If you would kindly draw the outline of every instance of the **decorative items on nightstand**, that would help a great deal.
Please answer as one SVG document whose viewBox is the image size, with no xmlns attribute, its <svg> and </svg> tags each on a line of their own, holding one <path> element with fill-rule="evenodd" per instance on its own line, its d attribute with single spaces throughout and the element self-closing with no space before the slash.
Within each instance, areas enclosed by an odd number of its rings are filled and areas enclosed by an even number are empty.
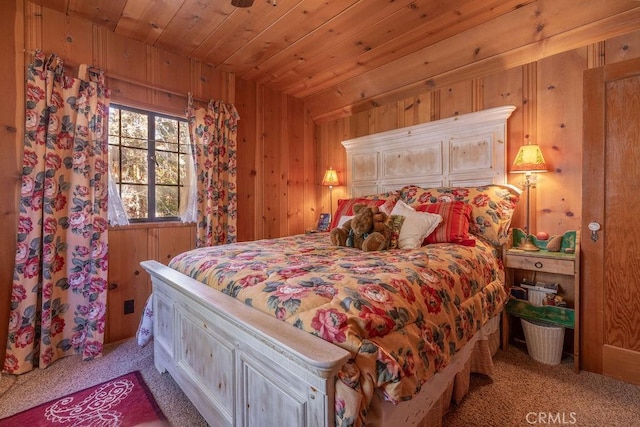
<svg viewBox="0 0 640 427">
<path fill-rule="evenodd" d="M 315 227 L 309 228 L 305 230 L 305 234 L 310 234 L 324 232 L 328 232 L 330 227 L 331 219 L 331 215 L 328 213 L 321 213 L 319 217 L 318 221 Z"/>
<path fill-rule="evenodd" d="M 508 347 L 510 336 L 510 315 L 524 320 L 523 327 L 530 355 L 535 359 L 544 363 L 553 364 L 559 363 L 559 358 L 541 356 L 540 349 L 532 346 L 545 347 L 560 345 L 560 353 L 564 339 L 564 328 L 573 330 L 573 353 L 575 371 L 579 373 L 579 332 L 580 266 L 579 255 L 580 251 L 579 232 L 569 231 L 560 236 L 559 242 L 552 237 L 546 240 L 541 240 L 518 229 L 512 229 L 511 243 L 506 249 L 504 255 L 507 283 L 514 288 L 514 295 L 508 303 L 503 318 L 503 349 Z M 537 247 L 538 251 L 523 250 L 520 245 L 527 241 Z M 519 279 L 520 286 L 516 286 L 516 274 Z M 552 247 L 548 248 L 550 242 L 554 242 Z"/>
<path fill-rule="evenodd" d="M 531 144 L 530 141 L 525 145 L 521 146 L 511 167 L 511 173 L 525 173 L 524 189 L 526 190 L 526 201 L 524 239 L 520 245 L 521 249 L 527 251 L 537 251 L 540 249 L 530 241 L 532 231 L 530 227 L 530 189 L 536 187 L 536 177 L 535 173 L 547 172 L 548 168 L 540 148 L 537 144 Z"/>
</svg>

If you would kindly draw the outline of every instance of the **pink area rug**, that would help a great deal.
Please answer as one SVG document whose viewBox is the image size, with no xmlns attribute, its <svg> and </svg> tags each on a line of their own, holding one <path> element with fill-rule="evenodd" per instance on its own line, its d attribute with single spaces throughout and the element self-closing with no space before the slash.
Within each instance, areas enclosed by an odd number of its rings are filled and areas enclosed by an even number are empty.
<svg viewBox="0 0 640 427">
<path fill-rule="evenodd" d="M 63 426 L 102 426 L 117 427 L 134 426 L 155 421 L 161 423 L 166 419 L 141 376 L 140 372 L 134 371 L 117 378 L 57 399 L 0 420 L 0 427 L 19 426 L 30 427 L 40 426 L 44 427 Z"/>
</svg>

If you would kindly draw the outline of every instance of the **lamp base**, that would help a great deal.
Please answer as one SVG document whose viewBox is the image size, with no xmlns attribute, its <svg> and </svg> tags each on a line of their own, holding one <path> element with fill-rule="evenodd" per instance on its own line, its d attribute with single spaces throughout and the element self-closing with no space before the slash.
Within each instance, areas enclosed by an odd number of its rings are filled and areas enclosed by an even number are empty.
<svg viewBox="0 0 640 427">
<path fill-rule="evenodd" d="M 539 251 L 540 249 L 532 243 L 529 237 L 526 238 L 526 239 L 519 248 L 520 249 L 526 251 Z"/>
</svg>

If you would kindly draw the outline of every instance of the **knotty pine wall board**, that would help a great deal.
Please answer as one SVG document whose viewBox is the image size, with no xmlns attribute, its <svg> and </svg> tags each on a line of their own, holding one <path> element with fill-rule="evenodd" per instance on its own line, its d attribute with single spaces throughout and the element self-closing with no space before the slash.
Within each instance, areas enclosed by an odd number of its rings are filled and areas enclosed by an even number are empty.
<svg viewBox="0 0 640 427">
<path fill-rule="evenodd" d="M 24 21 L 22 17 L 22 5 L 18 2 L 5 1 L 0 3 L 0 54 L 4 60 L 0 62 L 0 92 L 4 98 L 0 106 L 0 149 L 2 154 L 0 158 L 0 188 L 2 188 L 2 202 L 0 206 L 0 233 L 4 242 L 0 245 L 0 342 L 6 343 L 8 335 L 9 312 L 12 290 L 14 261 L 16 253 L 16 242 L 19 210 L 18 203 L 21 186 L 20 180 L 22 167 L 22 145 L 24 138 L 24 77 L 25 73 L 22 47 L 24 43 Z M 6 345 L 0 345 L 0 361 L 4 360 Z"/>
<path fill-rule="evenodd" d="M 369 122 L 372 133 L 378 133 L 398 128 L 399 116 L 399 109 L 396 101 L 392 103 L 386 104 L 374 107 L 370 111 Z"/>
<path fill-rule="evenodd" d="M 320 213 L 333 212 L 337 209 L 338 200 L 347 197 L 346 190 L 346 153 L 340 141 L 352 138 L 352 129 L 353 127 L 349 118 L 343 118 L 335 121 L 329 126 L 320 125 L 315 128 L 316 137 L 316 150 L 317 166 L 315 176 L 318 183 L 321 183 L 326 170 L 331 166 L 337 173 L 340 185 L 334 187 L 330 196 L 328 187 L 320 185 L 319 190 L 319 199 L 317 203 L 316 222 Z M 330 203 L 334 204 L 330 208 Z"/>
<path fill-rule="evenodd" d="M 604 44 L 604 48 L 602 55 L 607 64 L 619 62 L 629 59 L 640 57 L 640 31 L 626 34 L 606 40 Z"/>
<path fill-rule="evenodd" d="M 191 90 L 193 82 L 190 78 L 193 71 L 202 72 L 200 67 L 194 70 L 192 69 L 190 60 L 164 50 L 150 47 L 148 47 L 150 60 L 150 66 L 148 67 L 150 74 L 150 81 L 156 84 L 172 82 L 171 90 L 180 93 L 187 93 Z M 205 94 L 209 97 L 211 95 Z"/>
<path fill-rule="evenodd" d="M 439 104 L 440 106 L 439 111 L 442 118 L 447 117 L 451 117 L 475 111 L 473 108 L 473 83 L 470 79 L 469 80 L 449 85 L 448 85 L 440 90 Z"/>
<path fill-rule="evenodd" d="M 26 38 L 26 46 L 28 51 L 32 51 L 38 48 L 43 51 L 49 53 L 53 52 L 65 60 L 73 59 L 73 65 L 76 66 L 83 63 L 88 64 L 94 64 L 93 25 L 88 21 L 70 17 L 55 11 L 35 5 L 29 2 L 25 2 L 26 8 L 25 14 Z"/>
<path fill-rule="evenodd" d="M 263 213 L 265 224 L 265 238 L 272 238 L 286 235 L 288 231 L 287 217 L 289 192 L 288 187 L 289 164 L 288 157 L 289 150 L 288 137 L 288 128 L 285 121 L 280 119 L 286 114 L 286 105 L 283 97 L 269 89 L 263 87 L 264 95 L 264 131 L 263 135 L 264 171 L 264 208 Z"/>
<path fill-rule="evenodd" d="M 181 225 L 177 226 L 155 227 L 149 228 L 149 255 L 151 259 L 155 259 L 167 265 L 176 255 L 191 249 L 195 246 L 195 233 L 193 229 L 196 225 Z"/>
<path fill-rule="evenodd" d="M 243 79 L 236 79 L 236 100 L 235 105 L 240 116 L 237 138 L 237 155 L 238 165 L 237 169 L 238 219 L 237 235 L 239 241 L 247 241 L 252 240 L 258 235 L 262 235 L 262 212 L 258 213 L 256 207 L 262 204 L 262 193 L 257 185 L 262 184 L 262 154 L 260 150 L 262 138 L 258 128 L 257 117 L 261 116 L 261 105 L 258 101 L 257 86 L 255 82 L 250 82 Z"/>
<path fill-rule="evenodd" d="M 106 325 L 105 334 L 105 342 L 112 342 L 134 336 L 142 314 L 145 302 L 151 292 L 151 284 L 150 277 L 138 263 L 150 259 L 149 248 L 149 229 L 134 227 L 118 228 L 109 230 L 109 253 Z M 134 301 L 134 313 L 124 314 L 125 301 Z"/>
<path fill-rule="evenodd" d="M 306 230 L 311 227 L 315 226 L 318 216 L 318 210 L 317 205 L 320 191 L 322 187 L 317 177 L 318 170 L 324 165 L 319 165 L 317 161 L 317 142 L 315 136 L 315 125 L 308 111 L 301 102 L 301 110 L 297 107 L 295 111 L 302 115 L 303 127 L 303 137 L 302 142 L 305 148 L 302 158 L 304 170 L 304 196 L 303 219 L 303 229 Z"/>
<path fill-rule="evenodd" d="M 587 48 L 579 48 L 538 61 L 538 89 L 537 142 L 543 151 L 550 172 L 538 174 L 538 183 L 535 193 L 536 198 L 535 211 L 531 217 L 537 219 L 537 230 L 547 231 L 551 234 L 558 234 L 564 230 L 576 230 L 580 228 L 582 209 L 582 130 L 583 126 L 582 113 L 582 103 L 583 95 L 582 74 L 587 68 Z"/>
<path fill-rule="evenodd" d="M 405 127 L 428 122 L 430 120 L 433 107 L 433 96 L 429 93 L 421 93 L 411 97 L 403 99 L 399 105 L 400 113 L 399 111 L 400 117 L 399 123 L 400 127 Z"/>
<path fill-rule="evenodd" d="M 527 74 L 528 66 L 521 66 L 492 74 L 481 79 L 481 83 L 483 87 L 483 108 L 491 108 L 506 105 L 515 105 L 516 109 L 509 119 L 507 128 L 508 136 L 507 159 L 515 159 L 520 146 L 531 136 L 529 131 L 524 132 L 529 114 L 529 109 L 535 105 L 535 96 L 531 97 L 526 93 Z M 524 224 L 524 209 L 525 203 L 520 203 L 514 214 L 513 224 Z M 506 178 L 510 184 L 522 188 L 523 175 L 508 173 Z"/>
<path fill-rule="evenodd" d="M 304 230 L 305 191 L 306 187 L 305 155 L 305 151 L 312 150 L 312 144 L 306 146 L 304 142 L 305 128 L 305 119 L 296 114 L 296 111 L 304 111 L 302 100 L 291 97 L 284 97 L 285 111 L 282 117 L 283 124 L 287 129 L 287 136 L 288 146 L 287 155 L 282 157 L 288 159 L 286 185 L 288 196 L 287 198 L 286 221 L 287 226 L 286 235 L 296 234 L 296 230 Z"/>
<path fill-rule="evenodd" d="M 224 73 L 217 70 L 210 64 L 206 64 L 196 60 L 191 60 L 191 85 L 190 87 L 194 97 L 201 99 L 223 99 L 230 103 L 235 104 L 236 84 L 236 75 L 229 73 Z"/>
<path fill-rule="evenodd" d="M 155 65 L 152 59 L 152 49 L 150 46 L 138 41 L 127 38 L 111 32 L 105 32 L 101 39 L 105 39 L 105 44 L 98 47 L 98 58 L 103 57 L 105 58 L 95 65 L 102 66 L 107 71 L 106 75 L 113 74 L 120 76 L 126 76 L 132 81 L 154 83 L 152 78 L 153 72 L 150 68 Z M 96 31 L 102 33 L 101 29 L 97 28 Z"/>
</svg>

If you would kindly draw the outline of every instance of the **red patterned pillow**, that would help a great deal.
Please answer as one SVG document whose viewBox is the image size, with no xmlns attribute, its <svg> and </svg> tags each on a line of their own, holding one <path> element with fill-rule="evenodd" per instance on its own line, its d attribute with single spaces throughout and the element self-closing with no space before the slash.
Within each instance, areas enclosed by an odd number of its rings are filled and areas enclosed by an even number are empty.
<svg viewBox="0 0 640 427">
<path fill-rule="evenodd" d="M 354 216 L 353 207 L 356 204 L 364 204 L 370 207 L 380 207 L 388 214 L 392 209 L 398 198 L 396 193 L 384 193 L 380 194 L 349 199 L 339 199 L 337 209 L 332 219 L 330 229 L 336 228 L 338 225 L 342 216 Z"/>
<path fill-rule="evenodd" d="M 423 244 L 444 243 L 456 243 L 468 246 L 475 246 L 475 240 L 469 235 L 469 231 L 472 209 L 470 205 L 464 202 L 455 201 L 453 202 L 426 204 L 420 205 L 416 207 L 416 211 L 427 212 L 442 216 L 443 220 L 433 232 L 425 238 Z"/>
</svg>

